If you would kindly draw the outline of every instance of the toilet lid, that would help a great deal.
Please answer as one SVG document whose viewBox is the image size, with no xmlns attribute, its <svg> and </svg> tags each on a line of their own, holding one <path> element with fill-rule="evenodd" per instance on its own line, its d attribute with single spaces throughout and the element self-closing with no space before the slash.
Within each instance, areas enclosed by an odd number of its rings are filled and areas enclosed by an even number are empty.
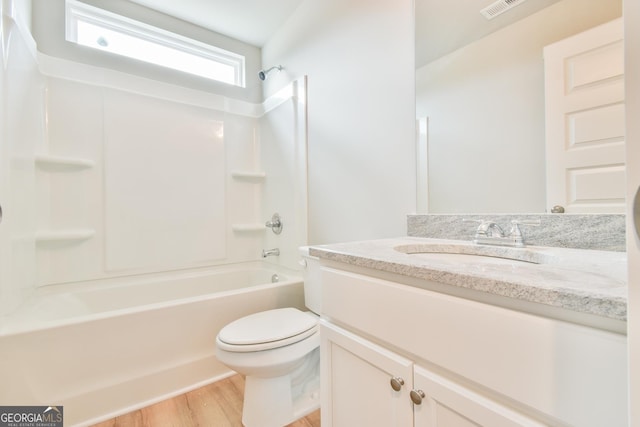
<svg viewBox="0 0 640 427">
<path fill-rule="evenodd" d="M 257 313 L 244 317 L 232 322 L 223 328 L 218 335 L 218 339 L 223 343 L 235 346 L 253 346 L 258 344 L 275 343 L 286 340 L 282 345 L 286 345 L 296 342 L 305 338 L 315 331 L 315 327 L 318 319 L 295 308 L 290 308 L 275 309 Z M 270 345 L 269 348 L 277 347 L 277 345 Z M 290 339 L 298 336 L 300 339 Z"/>
</svg>

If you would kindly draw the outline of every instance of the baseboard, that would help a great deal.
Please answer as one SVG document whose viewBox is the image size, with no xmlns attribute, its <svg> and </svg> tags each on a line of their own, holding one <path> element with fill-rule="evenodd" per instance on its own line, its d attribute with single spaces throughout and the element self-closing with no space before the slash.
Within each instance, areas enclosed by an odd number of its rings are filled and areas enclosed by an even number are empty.
<svg viewBox="0 0 640 427">
<path fill-rule="evenodd" d="M 132 379 L 128 381 L 98 389 L 66 399 L 62 404 L 64 406 L 65 426 L 74 427 L 86 427 L 142 408 L 185 393 L 228 377 L 236 373 L 216 360 L 214 356 L 208 356 L 184 364 L 151 374 Z"/>
</svg>

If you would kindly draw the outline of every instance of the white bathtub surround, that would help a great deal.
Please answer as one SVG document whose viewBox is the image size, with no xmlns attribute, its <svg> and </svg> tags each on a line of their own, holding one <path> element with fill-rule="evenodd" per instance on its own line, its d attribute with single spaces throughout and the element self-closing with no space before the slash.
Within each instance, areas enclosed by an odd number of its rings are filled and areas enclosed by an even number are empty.
<svg viewBox="0 0 640 427">
<path fill-rule="evenodd" d="M 521 226 L 525 237 L 525 243 L 529 245 L 613 251 L 625 251 L 625 214 L 424 214 L 424 215 L 407 215 L 407 236 L 471 241 L 474 235 L 478 225 L 474 220 L 491 220 L 497 223 L 505 230 L 509 230 L 511 226 L 510 220 L 526 221 L 539 220 L 540 226 Z"/>
<path fill-rule="evenodd" d="M 0 404 L 65 404 L 65 425 L 85 425 L 114 416 L 216 380 L 232 372 L 214 358 L 214 339 L 221 327 L 239 316 L 285 306 L 304 308 L 297 248 L 306 243 L 306 79 L 293 81 L 263 103 L 255 103 L 40 54 L 25 24 L 30 14 L 22 11 L 28 2 L 1 1 L 0 94 L 4 102 L 0 107 L 0 200 L 3 209 L 0 248 Z M 281 213 L 285 227 L 277 242 L 271 241 L 264 224 L 274 211 Z M 282 256 L 259 262 L 262 248 L 280 247 Z M 258 281 L 248 279 L 254 269 L 264 271 Z M 282 279 L 277 284 L 270 281 L 275 273 Z"/>
<path fill-rule="evenodd" d="M 494 253 L 486 259 L 478 260 L 451 257 L 422 257 L 411 252 L 418 252 L 421 245 L 473 246 L 470 242 L 407 237 L 403 238 L 344 243 L 310 247 L 311 254 L 327 260 L 434 283 L 439 291 L 452 294 L 469 293 L 481 300 L 529 311 L 618 331 L 624 331 L 626 327 L 627 284 L 626 277 L 626 254 L 619 252 L 540 247 L 520 248 L 508 248 L 512 251 L 534 251 L 540 256 L 541 264 L 497 258 L 500 254 Z"/>
<path fill-rule="evenodd" d="M 11 1 L 1 1 L 0 8 L 0 97 L 2 101 L 0 107 L 0 202 L 2 206 L 2 222 L 0 226 L 0 316 L 14 309 L 32 291 L 35 281 L 35 239 L 33 233 L 37 223 L 35 200 L 36 184 L 35 177 L 34 152 L 42 146 L 44 137 L 41 125 L 45 115 L 42 106 L 43 91 L 46 81 L 37 69 L 35 44 L 26 25 L 29 2 Z"/>
<path fill-rule="evenodd" d="M 295 271 L 274 268 L 257 262 L 237 265 L 171 273 L 146 275 L 132 278 L 127 282 L 117 279 L 40 288 L 23 306 L 22 310 L 5 320 L 0 331 L 0 377 L 4 379 L 0 392 L 0 403 L 47 404 L 53 402 L 65 406 L 65 425 L 89 425 L 176 395 L 214 381 L 232 372 L 215 359 L 214 352 L 214 338 L 224 325 L 237 318 L 254 312 L 283 307 L 304 307 L 302 281 Z M 271 283 L 273 274 L 279 275 L 279 282 Z"/>
<path fill-rule="evenodd" d="M 126 74 L 40 55 L 42 71 L 47 75 L 47 144 L 39 158 L 73 159 L 71 168 L 39 167 L 37 171 L 40 234 L 64 236 L 93 233 L 85 239 L 49 239 L 37 245 L 39 284 L 43 285 L 256 260 L 266 245 L 281 247 L 284 255 L 275 262 L 297 268 L 297 247 L 306 243 L 306 82 L 304 78 L 291 83 L 261 104 L 251 104 Z M 280 212 L 287 223 L 287 231 L 275 242 L 262 226 L 274 211 Z"/>
</svg>

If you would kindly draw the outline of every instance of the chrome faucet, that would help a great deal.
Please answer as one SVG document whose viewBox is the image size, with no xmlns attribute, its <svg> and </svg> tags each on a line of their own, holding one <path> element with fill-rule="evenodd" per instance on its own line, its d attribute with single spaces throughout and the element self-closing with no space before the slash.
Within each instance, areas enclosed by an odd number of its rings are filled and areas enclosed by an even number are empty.
<svg viewBox="0 0 640 427">
<path fill-rule="evenodd" d="M 485 235 L 488 237 L 492 237 L 501 238 L 505 237 L 505 234 L 503 230 L 499 225 L 494 222 L 490 221 L 489 220 L 486 224 Z"/>
<path fill-rule="evenodd" d="M 529 225 L 536 226 L 540 225 L 540 220 L 532 220 L 524 221 L 512 220 L 511 222 L 512 226 L 508 234 L 504 232 L 502 228 L 498 224 L 491 220 L 474 220 L 480 223 L 476 231 L 473 239 L 473 243 L 478 244 L 482 244 L 517 247 L 524 247 L 525 243 L 523 234 L 520 228 L 520 225 Z"/>
<path fill-rule="evenodd" d="M 279 248 L 273 248 L 275 249 L 262 250 L 262 258 L 265 258 L 269 256 L 278 256 L 280 255 L 280 251 Z"/>
<path fill-rule="evenodd" d="M 274 213 L 270 221 L 267 221 L 265 224 L 266 227 L 272 229 L 273 233 L 277 235 L 281 233 L 282 231 L 283 226 L 280 215 L 278 213 Z"/>
</svg>

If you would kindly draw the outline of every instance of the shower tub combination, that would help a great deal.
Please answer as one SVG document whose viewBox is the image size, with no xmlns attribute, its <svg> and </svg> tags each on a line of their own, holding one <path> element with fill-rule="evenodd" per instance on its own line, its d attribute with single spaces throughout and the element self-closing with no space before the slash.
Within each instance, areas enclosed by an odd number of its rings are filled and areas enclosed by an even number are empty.
<svg viewBox="0 0 640 427">
<path fill-rule="evenodd" d="M 145 406 L 215 381 L 233 373 L 215 359 L 214 352 L 216 335 L 223 326 L 235 319 L 255 312 L 282 307 L 304 308 L 303 284 L 298 272 L 282 269 L 259 261 L 193 271 L 173 272 L 128 279 L 124 284 L 123 279 L 55 286 L 42 288 L 14 314 L 2 320 L 0 331 L 0 403 L 15 405 L 64 405 L 65 425 L 89 425 Z"/>
</svg>

